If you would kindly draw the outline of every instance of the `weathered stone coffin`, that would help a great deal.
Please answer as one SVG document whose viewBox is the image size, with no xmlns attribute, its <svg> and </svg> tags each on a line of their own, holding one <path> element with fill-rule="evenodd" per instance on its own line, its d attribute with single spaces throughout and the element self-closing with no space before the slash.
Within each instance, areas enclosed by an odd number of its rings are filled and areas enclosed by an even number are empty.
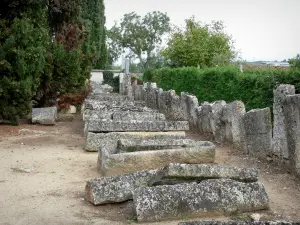
<svg viewBox="0 0 300 225">
<path fill-rule="evenodd" d="M 157 221 L 178 218 L 198 216 L 203 216 L 208 213 L 227 214 L 238 212 L 246 212 L 258 210 L 267 209 L 269 201 L 268 197 L 263 185 L 259 183 L 244 183 L 226 179 L 219 179 L 215 180 L 206 180 L 199 183 L 195 183 L 161 186 L 146 188 L 138 188 L 133 193 L 133 198 L 138 222 Z"/>
<path fill-rule="evenodd" d="M 186 135 L 184 131 L 171 131 L 167 132 L 120 132 L 100 133 L 96 133 L 88 132 L 85 143 L 85 150 L 90 151 L 99 151 L 100 147 L 101 144 L 105 144 L 107 148 L 111 148 L 110 152 L 115 152 L 117 149 L 117 143 L 119 139 L 123 139 L 134 140 L 136 139 L 141 140 L 148 139 L 146 140 L 168 139 L 182 139 L 186 137 Z"/>
<path fill-rule="evenodd" d="M 134 120 L 130 121 L 89 121 L 87 129 L 88 132 L 92 132 L 96 133 L 103 132 L 116 132 L 129 131 L 127 132 L 134 131 L 185 131 L 189 130 L 189 126 L 187 121 L 137 121 L 139 120 L 133 121 Z"/>
<path fill-rule="evenodd" d="M 103 175 L 112 175 L 117 174 L 128 173 L 140 170 L 153 169 L 161 168 L 166 166 L 171 163 L 186 163 L 190 164 L 207 163 L 213 163 L 215 158 L 215 147 L 212 143 L 208 142 L 198 142 L 196 145 L 183 148 L 172 149 L 156 150 L 143 151 L 124 153 L 113 153 L 108 151 L 106 146 L 101 146 L 101 149 L 99 153 L 98 164 L 100 171 Z"/>
<path fill-rule="evenodd" d="M 115 176 L 97 178 L 89 180 L 86 184 L 85 192 L 86 198 L 88 201 L 95 205 L 99 205 L 103 204 L 121 202 L 133 199 L 133 191 L 138 188 L 143 188 L 165 184 L 175 184 L 195 182 L 199 182 L 206 179 L 226 178 L 246 182 L 255 182 L 258 178 L 258 172 L 256 169 L 231 167 L 230 166 L 211 164 L 171 164 L 162 169 L 152 170 L 147 170 Z"/>
</svg>

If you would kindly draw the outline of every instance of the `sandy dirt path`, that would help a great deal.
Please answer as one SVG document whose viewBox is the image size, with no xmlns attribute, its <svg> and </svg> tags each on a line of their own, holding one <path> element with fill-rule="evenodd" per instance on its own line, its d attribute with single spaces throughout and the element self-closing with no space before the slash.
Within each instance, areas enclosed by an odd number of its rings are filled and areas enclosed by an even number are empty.
<svg viewBox="0 0 300 225">
<path fill-rule="evenodd" d="M 40 224 L 46 225 L 53 224 L 75 225 L 79 224 L 118 225 L 136 223 L 132 220 L 133 209 L 131 201 L 123 204 L 95 207 L 83 200 L 85 183 L 89 179 L 99 176 L 97 169 L 97 153 L 88 153 L 83 150 L 84 139 L 82 135 L 82 121 L 76 120 L 72 122 L 62 122 L 53 127 L 47 127 L 27 125 L 16 127 L 0 126 L 0 224 L 13 225 Z M 300 194 L 299 179 L 285 172 L 281 172 L 274 165 L 268 166 L 264 163 L 235 152 L 228 148 L 218 147 L 217 152 L 217 162 L 241 166 L 254 166 L 261 169 L 261 180 L 265 185 L 271 200 L 271 210 L 264 213 L 266 217 L 279 219 L 300 220 Z M 36 135 L 28 134 L 19 136 L 18 131 L 23 128 L 48 131 L 54 131 L 58 134 L 50 135 Z M 153 223 L 157 224 L 176 225 L 178 221 Z M 35 170 L 29 173 L 21 171 L 25 168 Z M 214 218 L 223 220 L 228 218 Z M 191 218 L 182 218 L 183 221 Z M 200 138 L 194 135 L 193 138 Z"/>
</svg>

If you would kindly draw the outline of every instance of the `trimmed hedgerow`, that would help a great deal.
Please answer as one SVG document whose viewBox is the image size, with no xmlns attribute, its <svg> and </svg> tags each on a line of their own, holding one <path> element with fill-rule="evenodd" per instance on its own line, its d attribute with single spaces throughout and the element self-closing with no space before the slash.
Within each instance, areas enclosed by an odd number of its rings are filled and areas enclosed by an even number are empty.
<svg viewBox="0 0 300 225">
<path fill-rule="evenodd" d="M 188 67 L 186 68 L 177 68 L 173 69 L 169 68 L 165 68 L 146 71 L 143 77 L 144 81 L 156 82 L 158 86 L 166 90 L 174 89 L 177 93 L 184 92 L 188 92 L 197 96 L 199 103 L 206 101 L 212 102 L 218 100 L 224 100 L 228 102 L 236 100 L 240 100 L 245 103 L 247 110 L 266 107 L 272 107 L 273 101 L 273 89 L 280 84 L 292 84 L 296 86 L 296 90 L 300 92 L 300 70 L 289 70 L 283 71 L 274 69 L 262 70 L 251 70 L 241 73 L 237 67 L 220 67 L 204 69 L 199 69 L 192 67 Z"/>
</svg>

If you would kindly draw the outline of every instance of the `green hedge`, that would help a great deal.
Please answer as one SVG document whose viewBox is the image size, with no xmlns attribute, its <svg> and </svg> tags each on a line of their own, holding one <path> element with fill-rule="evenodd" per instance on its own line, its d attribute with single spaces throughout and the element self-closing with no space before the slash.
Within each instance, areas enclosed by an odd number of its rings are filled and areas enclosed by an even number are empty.
<svg viewBox="0 0 300 225">
<path fill-rule="evenodd" d="M 235 100 L 240 100 L 245 103 L 247 110 L 257 108 L 272 107 L 273 101 L 273 89 L 280 84 L 291 84 L 295 85 L 298 92 L 300 91 L 300 70 L 288 70 L 284 71 L 273 69 L 275 70 L 251 70 L 241 73 L 237 67 L 220 67 L 204 69 L 199 69 L 191 67 L 186 68 L 175 68 L 177 69 L 165 68 L 146 71 L 143 77 L 144 81 L 156 82 L 158 86 L 166 90 L 174 89 L 177 93 L 186 92 L 196 95 L 200 103 L 206 101 L 212 102 L 218 100 L 225 100 L 227 103 Z"/>
<path fill-rule="evenodd" d="M 113 87 L 114 92 L 119 92 L 119 76 L 114 77 L 114 73 L 110 71 L 104 71 L 103 74 L 103 83 L 106 84 L 107 84 Z"/>
</svg>

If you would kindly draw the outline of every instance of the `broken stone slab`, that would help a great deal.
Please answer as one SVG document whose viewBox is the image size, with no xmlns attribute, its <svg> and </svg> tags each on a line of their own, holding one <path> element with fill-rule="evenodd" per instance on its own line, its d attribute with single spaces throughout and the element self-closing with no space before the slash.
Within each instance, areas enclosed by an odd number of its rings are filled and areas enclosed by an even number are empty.
<svg viewBox="0 0 300 225">
<path fill-rule="evenodd" d="M 117 141 L 120 139 L 126 139 L 130 140 L 135 139 L 155 139 L 153 140 L 162 139 L 182 139 L 186 137 L 186 135 L 184 131 L 171 131 L 167 132 L 122 132 L 100 133 L 95 133 L 89 132 L 87 133 L 87 137 L 85 143 L 85 150 L 98 152 L 100 148 L 101 143 L 102 144 L 108 146 L 106 147 L 112 150 L 108 151 L 112 153 L 117 151 Z"/>
<path fill-rule="evenodd" d="M 224 143 L 225 137 L 225 123 L 221 120 L 224 107 L 226 106 L 226 102 L 222 100 L 221 101 L 217 101 L 212 103 L 211 108 L 212 109 L 210 115 L 210 124 L 214 138 L 214 139 L 216 142 L 221 144 Z"/>
<path fill-rule="evenodd" d="M 197 216 L 204 216 L 208 213 L 214 213 L 227 215 L 238 212 L 247 212 L 266 209 L 268 208 L 269 198 L 263 185 L 259 183 L 243 183 L 228 179 L 213 179 L 211 180 L 206 180 L 199 183 L 194 183 L 173 185 L 169 185 L 135 189 L 133 193 L 133 199 L 136 209 L 136 213 L 138 222 L 157 221 L 178 218 Z"/>
<path fill-rule="evenodd" d="M 233 167 L 216 165 L 212 164 L 208 165 L 197 164 L 193 165 L 187 164 L 171 164 L 164 168 L 155 170 L 147 170 L 115 176 L 97 178 L 87 181 L 85 191 L 86 200 L 96 205 L 121 202 L 134 199 L 132 193 L 135 189 L 160 185 L 162 183 L 167 179 L 173 179 L 176 185 L 175 181 L 189 183 L 192 179 L 198 182 L 206 179 L 219 178 L 225 178 L 238 179 L 243 181 L 248 180 L 252 181 L 257 180 L 257 171 L 246 171 L 243 169 Z"/>
<path fill-rule="evenodd" d="M 130 152 L 141 151 L 152 150 L 171 149 L 182 148 L 195 145 L 198 142 L 188 139 L 137 139 L 119 139 L 118 142 L 118 152 Z"/>
<path fill-rule="evenodd" d="M 256 182 L 258 179 L 258 170 L 253 168 L 240 168 L 231 166 L 214 164 L 178 164 L 170 163 L 164 170 L 164 178 L 175 180 L 192 180 L 196 181 L 207 179 L 227 178 L 242 182 Z"/>
<path fill-rule="evenodd" d="M 287 136 L 287 132 L 284 120 L 284 112 L 283 110 L 284 106 L 284 102 L 286 98 L 287 95 L 294 95 L 295 93 L 295 86 L 293 85 L 281 84 L 273 91 L 274 98 L 273 109 L 273 115 L 274 115 L 273 119 L 274 123 L 273 130 L 273 135 L 272 144 L 273 154 L 278 156 L 282 158 L 288 159 L 288 149 Z"/>
<path fill-rule="evenodd" d="M 38 130 L 26 129 L 22 129 L 17 132 L 20 134 L 58 134 L 58 132 L 56 131 L 50 131 Z"/>
<path fill-rule="evenodd" d="M 103 93 L 93 93 L 91 94 L 86 98 L 89 99 L 100 101 L 114 101 L 118 102 L 127 101 L 129 100 L 128 96 L 124 96 L 116 93 L 111 93 L 107 94 Z"/>
<path fill-rule="evenodd" d="M 161 179 L 161 175 L 162 171 L 160 170 L 148 170 L 144 171 L 140 171 L 133 173 L 116 176 L 98 178 L 87 181 L 85 189 L 85 199 L 95 205 L 99 205 L 103 204 L 112 203 L 123 202 L 128 200 L 133 199 L 132 193 L 136 188 L 140 188 L 152 186 L 153 183 Z"/>
<path fill-rule="evenodd" d="M 87 129 L 88 132 L 92 132 L 96 133 L 103 132 L 111 132 L 132 131 L 185 131 L 189 130 L 189 126 L 187 121 L 137 121 L 132 120 L 133 121 L 89 121 L 89 123 Z"/>
<path fill-rule="evenodd" d="M 48 107 L 44 108 L 32 108 L 32 123 L 34 124 L 36 123 L 44 125 L 55 125 L 55 122 L 57 118 L 57 107 Z"/>
<path fill-rule="evenodd" d="M 183 163 L 190 164 L 209 163 L 213 163 L 215 158 L 215 146 L 211 142 L 206 142 L 202 144 L 204 145 L 199 144 L 198 146 L 192 147 L 173 149 L 168 149 L 156 151 L 155 150 L 149 151 L 144 151 L 125 153 L 121 153 L 111 154 L 103 145 L 99 154 L 98 163 L 98 167 L 101 173 L 106 176 L 133 172 L 141 170 L 154 169 L 161 168 L 166 166 L 171 163 Z"/>
<path fill-rule="evenodd" d="M 295 222 L 279 221 L 193 221 L 189 222 L 181 222 L 177 224 L 179 225 L 299 225 L 299 222 Z"/>
<path fill-rule="evenodd" d="M 246 152 L 252 155 L 260 157 L 265 157 L 272 153 L 272 130 L 271 113 L 270 108 L 266 108 L 262 109 L 255 109 L 248 112 L 244 115 L 243 120 L 245 131 Z"/>
</svg>

